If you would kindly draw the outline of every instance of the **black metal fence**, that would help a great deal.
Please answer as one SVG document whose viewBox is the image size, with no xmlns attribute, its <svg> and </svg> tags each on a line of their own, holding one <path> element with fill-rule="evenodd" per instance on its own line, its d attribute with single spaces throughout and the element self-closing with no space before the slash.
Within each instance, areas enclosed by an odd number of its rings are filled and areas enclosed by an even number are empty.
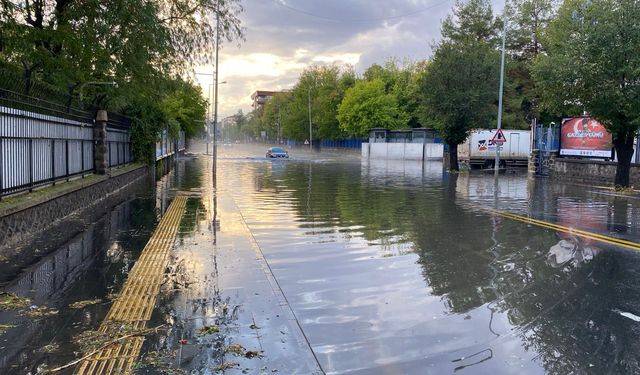
<svg viewBox="0 0 640 375">
<path fill-rule="evenodd" d="M 47 185 L 92 173 L 94 169 L 94 160 L 95 146 L 93 133 L 95 109 L 81 107 L 73 95 L 41 82 L 26 82 L 0 67 L 0 199 L 5 196 L 24 191 L 30 191 L 37 187 Z M 110 112 L 107 130 L 108 162 L 110 167 L 132 162 L 130 139 L 130 119 Z"/>
</svg>

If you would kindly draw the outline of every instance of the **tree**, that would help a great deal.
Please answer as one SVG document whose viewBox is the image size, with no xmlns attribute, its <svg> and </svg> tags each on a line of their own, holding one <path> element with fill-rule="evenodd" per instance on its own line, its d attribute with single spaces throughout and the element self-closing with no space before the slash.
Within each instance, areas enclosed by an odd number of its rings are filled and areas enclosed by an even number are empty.
<svg viewBox="0 0 640 375">
<path fill-rule="evenodd" d="M 290 100 L 290 93 L 286 92 L 276 93 L 265 105 L 261 118 L 261 129 L 266 130 L 268 135 L 272 138 L 275 139 L 282 136 L 282 114 L 286 109 Z"/>
<path fill-rule="evenodd" d="M 291 139 L 300 140 L 309 139 L 309 107 L 311 107 L 311 117 L 313 137 L 321 139 L 341 139 L 346 135 L 340 127 L 336 116 L 338 107 L 346 90 L 355 83 L 355 73 L 351 67 L 343 68 L 336 66 L 310 66 L 303 71 L 298 81 L 290 92 L 286 96 L 286 100 L 277 100 L 270 105 L 272 98 L 265 108 L 265 112 L 270 118 L 263 126 L 276 124 L 274 115 L 275 110 L 274 106 L 279 106 L 278 115 L 281 122 L 281 135 Z"/>
<path fill-rule="evenodd" d="M 456 0 L 453 11 L 453 16 L 450 15 L 443 21 L 441 31 L 443 39 L 455 43 L 481 42 L 488 43 L 496 47 L 500 44 L 499 34 L 498 31 L 502 29 L 502 20 L 494 18 L 490 0 L 470 0 L 466 2 L 460 0 Z"/>
<path fill-rule="evenodd" d="M 353 88 L 348 89 L 342 102 L 338 108 L 338 119 L 340 123 L 340 127 L 349 134 L 361 137 L 366 136 L 371 128 L 378 127 L 382 127 L 390 129 L 399 129 L 407 126 L 408 119 L 406 115 L 399 111 L 397 101 L 394 96 L 384 92 L 384 82 L 380 79 L 375 79 L 371 81 L 358 81 Z"/>
<path fill-rule="evenodd" d="M 439 45 L 423 79 L 422 88 L 426 121 L 430 122 L 438 131 L 449 147 L 449 170 L 459 170 L 457 155 L 457 146 L 465 141 L 472 129 L 486 126 L 491 123 L 496 113 L 495 101 L 498 90 L 499 66 L 499 57 L 498 52 L 483 43 L 462 44 L 446 42 Z"/>
<path fill-rule="evenodd" d="M 90 102 L 92 106 L 137 117 L 134 140 L 145 147 L 155 142 L 155 135 L 164 128 L 170 128 L 174 134 L 180 128 L 190 135 L 196 135 L 200 126 L 195 124 L 204 119 L 201 95 L 194 87 L 179 78 L 194 64 L 211 61 L 217 35 L 222 42 L 243 39 L 243 31 L 239 17 L 242 7 L 239 0 L 111 0 L 106 2 L 97 0 L 37 0 L 32 1 L 0 0 L 0 64 L 22 68 L 25 83 L 23 93 L 29 95 L 33 79 L 42 80 L 61 88 L 67 93 L 69 108 L 73 98 L 83 94 L 85 103 Z M 116 82 L 119 87 L 87 84 L 95 82 Z M 136 154 L 146 158 L 147 152 L 142 150 Z M 217 29 L 217 18 L 221 25 Z"/>
<path fill-rule="evenodd" d="M 552 21 L 544 38 L 548 53 L 539 56 L 534 67 L 534 77 L 541 89 L 542 105 L 557 114 L 578 115 L 585 111 L 602 122 L 613 135 L 613 143 L 618 159 L 614 185 L 622 187 L 629 187 L 629 175 L 635 135 L 640 127 L 640 56 L 640 30 L 637 23 L 640 18 L 640 4 L 634 0 L 593 0 L 589 2 L 578 0 L 566 0 L 559 10 L 557 17 Z"/>
<path fill-rule="evenodd" d="M 485 0 L 472 0 L 465 4 L 457 2 L 453 13 L 457 18 L 457 23 L 450 17 L 445 20 L 442 27 L 443 40 L 436 47 L 434 55 L 424 75 L 420 86 L 423 98 L 424 121 L 436 128 L 449 147 L 449 169 L 458 171 L 457 146 L 465 140 L 473 128 L 488 126 L 497 112 L 496 107 L 498 89 L 500 56 L 494 47 L 496 26 L 497 22 L 493 19 L 490 3 Z"/>
<path fill-rule="evenodd" d="M 505 127 L 513 128 L 526 127 L 535 118 L 545 120 L 552 116 L 540 109 L 540 100 L 531 71 L 534 61 L 538 55 L 546 51 L 541 36 L 548 25 L 555 15 L 557 8 L 557 0 L 512 0 L 507 13 L 509 21 L 507 35 L 507 47 L 508 55 L 505 87 L 503 123 Z"/>
<path fill-rule="evenodd" d="M 201 87 L 191 82 L 187 82 L 182 80 L 176 80 L 171 83 L 175 87 L 173 91 L 168 93 L 162 102 L 162 109 L 165 114 L 171 135 L 177 139 L 178 130 L 183 130 L 186 137 L 191 138 L 204 132 L 204 120 L 208 106 L 202 94 Z"/>
<path fill-rule="evenodd" d="M 396 59 L 389 58 L 385 61 L 384 66 L 374 64 L 365 71 L 363 76 L 365 80 L 371 81 L 375 79 L 381 79 L 384 84 L 384 90 L 386 94 L 391 94 L 396 98 L 399 110 L 408 118 L 408 126 L 411 128 L 421 127 L 419 108 L 419 88 L 418 84 L 419 78 L 424 71 L 426 64 L 407 60 L 401 62 Z"/>
</svg>

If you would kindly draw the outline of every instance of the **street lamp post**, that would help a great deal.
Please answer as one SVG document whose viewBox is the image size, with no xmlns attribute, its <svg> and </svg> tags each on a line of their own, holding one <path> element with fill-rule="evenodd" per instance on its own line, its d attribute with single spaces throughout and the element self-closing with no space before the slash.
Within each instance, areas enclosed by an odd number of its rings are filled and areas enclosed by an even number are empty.
<svg viewBox="0 0 640 375">
<path fill-rule="evenodd" d="M 220 0 L 216 1 L 216 33 L 215 56 L 215 67 L 214 76 L 215 78 L 214 83 L 215 87 L 214 98 L 214 110 L 213 133 L 213 162 L 212 169 L 214 182 L 217 178 L 216 174 L 217 172 L 217 143 L 217 133 L 218 101 L 218 84 L 219 62 L 219 54 L 220 32 Z"/>
<path fill-rule="evenodd" d="M 311 86 L 309 86 L 308 91 L 308 105 L 309 125 L 309 145 L 311 151 L 312 149 L 312 128 L 311 109 Z"/>
</svg>

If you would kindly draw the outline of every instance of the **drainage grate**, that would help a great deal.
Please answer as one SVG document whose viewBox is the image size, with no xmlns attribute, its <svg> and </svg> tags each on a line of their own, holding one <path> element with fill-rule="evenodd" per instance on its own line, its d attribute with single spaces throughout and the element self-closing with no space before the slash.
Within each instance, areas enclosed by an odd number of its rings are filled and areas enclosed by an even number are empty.
<svg viewBox="0 0 640 375">
<path fill-rule="evenodd" d="M 130 272 L 119 297 L 117 298 L 100 327 L 98 331 L 106 333 L 119 323 L 125 323 L 135 331 L 143 330 L 151 317 L 162 282 L 172 246 L 176 237 L 187 200 L 187 196 L 179 195 L 173 201 Z M 139 354 L 144 338 L 140 336 L 133 336 L 112 345 L 102 350 L 81 362 L 76 369 L 75 374 L 83 375 L 90 374 L 131 374 L 134 362 Z"/>
</svg>

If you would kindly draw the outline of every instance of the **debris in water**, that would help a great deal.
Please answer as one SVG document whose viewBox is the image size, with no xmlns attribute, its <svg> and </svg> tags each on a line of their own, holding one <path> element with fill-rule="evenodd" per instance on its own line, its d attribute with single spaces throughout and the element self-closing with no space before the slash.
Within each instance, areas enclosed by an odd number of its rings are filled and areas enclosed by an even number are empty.
<svg viewBox="0 0 640 375">
<path fill-rule="evenodd" d="M 244 357 L 249 358 L 262 357 L 262 356 L 259 352 L 255 351 L 246 351 L 244 355 Z"/>
<path fill-rule="evenodd" d="M 49 317 L 50 316 L 57 315 L 59 311 L 56 309 L 50 308 L 46 306 L 38 306 L 34 305 L 29 307 L 29 310 L 24 312 L 24 315 L 33 318 Z"/>
<path fill-rule="evenodd" d="M 18 296 L 12 293 L 0 292 L 0 310 L 6 310 L 21 309 L 27 307 L 29 304 L 30 300 L 26 298 Z"/>
<path fill-rule="evenodd" d="M 214 367 L 211 369 L 215 372 L 221 372 L 225 370 L 233 368 L 239 366 L 239 363 L 231 362 L 226 362 L 222 364 Z"/>
<path fill-rule="evenodd" d="M 175 352 L 167 350 L 163 350 L 159 351 L 152 351 L 148 352 L 137 362 L 135 364 L 134 368 L 139 370 L 144 369 L 151 370 L 153 373 L 179 375 L 177 374 L 186 374 L 186 371 L 179 368 L 173 368 L 172 363 L 176 356 Z"/>
<path fill-rule="evenodd" d="M 5 324 L 0 324 L 0 334 L 1 334 L 5 333 L 8 329 L 16 327 L 15 325 Z"/>
<path fill-rule="evenodd" d="M 640 316 L 627 312 L 623 312 L 619 310 L 616 309 L 612 310 L 612 311 L 617 313 L 623 316 L 636 322 L 640 322 Z"/>
<path fill-rule="evenodd" d="M 260 327 L 258 326 L 254 323 L 250 325 L 249 328 L 252 329 L 260 329 Z"/>
<path fill-rule="evenodd" d="M 236 343 L 231 345 L 227 348 L 225 350 L 226 353 L 230 353 L 240 356 L 244 355 L 245 349 L 245 348 L 241 346 L 242 345 Z"/>
<path fill-rule="evenodd" d="M 201 335 L 205 335 L 217 333 L 220 331 L 218 326 L 216 325 L 209 325 L 203 327 L 198 330 L 198 334 Z"/>
<path fill-rule="evenodd" d="M 95 298 L 97 299 L 85 300 L 76 302 L 69 304 L 69 307 L 73 309 L 81 309 L 87 306 L 94 305 L 99 303 L 103 300 Z"/>
<path fill-rule="evenodd" d="M 38 350 L 39 352 L 48 353 L 53 353 L 59 350 L 59 344 L 55 343 L 50 344 L 46 345 Z"/>
</svg>

